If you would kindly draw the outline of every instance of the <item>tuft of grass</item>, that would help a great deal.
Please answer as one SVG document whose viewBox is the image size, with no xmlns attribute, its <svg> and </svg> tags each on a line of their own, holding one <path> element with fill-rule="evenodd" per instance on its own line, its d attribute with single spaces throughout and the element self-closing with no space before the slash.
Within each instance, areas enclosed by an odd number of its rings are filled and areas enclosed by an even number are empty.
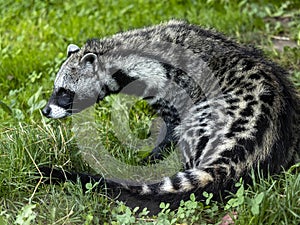
<svg viewBox="0 0 300 225">
<path fill-rule="evenodd" d="M 300 176 L 297 172 L 300 167 L 299 163 L 293 166 L 289 171 L 284 172 L 278 176 L 274 177 L 253 177 L 254 184 L 246 189 L 241 183 L 237 184 L 239 188 L 237 192 L 230 199 L 224 209 L 238 212 L 238 216 L 236 220 L 236 224 L 299 224 L 300 218 L 300 190 Z"/>
</svg>

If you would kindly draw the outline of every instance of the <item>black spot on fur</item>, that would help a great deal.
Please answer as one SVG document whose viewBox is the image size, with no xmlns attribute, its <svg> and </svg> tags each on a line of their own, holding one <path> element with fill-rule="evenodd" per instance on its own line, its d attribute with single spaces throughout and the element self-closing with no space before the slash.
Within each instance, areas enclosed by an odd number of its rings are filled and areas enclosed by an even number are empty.
<svg viewBox="0 0 300 225">
<path fill-rule="evenodd" d="M 261 75 L 260 75 L 256 73 L 252 74 L 248 77 L 251 79 L 256 80 L 260 80 L 261 79 Z"/>
<path fill-rule="evenodd" d="M 191 157 L 189 161 L 190 168 L 193 168 L 194 167 L 194 163 L 195 161 L 194 157 Z"/>
<path fill-rule="evenodd" d="M 199 158 L 203 150 L 206 146 L 209 140 L 209 137 L 207 136 L 202 136 L 199 141 L 197 145 L 197 152 L 195 157 L 198 158 Z"/>
<path fill-rule="evenodd" d="M 236 95 L 241 95 L 245 92 L 244 91 L 243 89 L 239 89 L 236 91 Z"/>
<path fill-rule="evenodd" d="M 245 101 L 249 101 L 254 99 L 255 98 L 251 95 L 246 95 L 244 98 Z"/>
<path fill-rule="evenodd" d="M 130 76 L 122 70 L 118 70 L 112 74 L 112 78 L 117 82 L 120 87 L 121 88 L 125 87 L 127 85 L 137 79 L 135 78 Z"/>
<path fill-rule="evenodd" d="M 206 119 L 203 117 L 201 118 L 199 118 L 198 122 L 201 123 Z"/>
<path fill-rule="evenodd" d="M 162 66 L 165 68 L 166 72 L 166 76 L 168 79 L 172 79 L 170 78 L 172 77 L 170 73 L 171 73 L 171 72 L 174 67 L 168 64 L 163 64 L 162 62 Z"/>
<path fill-rule="evenodd" d="M 181 178 L 177 176 L 174 176 L 172 179 L 172 185 L 175 190 L 179 190 L 181 187 Z"/>
<path fill-rule="evenodd" d="M 243 119 L 239 119 L 235 121 L 231 126 L 229 133 L 228 132 L 225 136 L 228 138 L 234 137 L 236 133 L 242 132 L 246 130 L 247 129 L 243 126 L 249 121 L 244 119 Z"/>
<path fill-rule="evenodd" d="M 230 116 L 234 116 L 236 114 L 231 111 L 227 111 L 226 114 Z"/>
<path fill-rule="evenodd" d="M 228 98 L 230 99 L 226 99 L 226 101 L 228 104 L 232 104 L 237 103 L 240 101 L 238 98 Z"/>
<path fill-rule="evenodd" d="M 232 127 L 231 132 L 235 133 L 244 132 L 246 130 L 245 127 L 241 126 L 235 126 L 237 127 Z"/>
<path fill-rule="evenodd" d="M 245 109 L 243 109 L 240 113 L 241 116 L 244 117 L 252 116 L 254 111 L 251 105 L 247 105 Z"/>
<path fill-rule="evenodd" d="M 249 121 L 246 119 L 240 118 L 236 120 L 233 124 L 233 126 L 237 126 L 241 124 L 243 124 L 243 125 L 248 123 Z"/>
<path fill-rule="evenodd" d="M 247 59 L 243 59 L 241 62 L 242 66 L 243 66 L 243 70 L 246 71 L 253 69 L 254 65 L 254 62 L 249 60 L 250 59 L 245 60 Z"/>
<path fill-rule="evenodd" d="M 256 105 L 259 103 L 255 100 L 251 101 L 246 104 L 250 106 Z"/>
<path fill-rule="evenodd" d="M 275 94 L 273 92 L 269 92 L 267 93 L 266 93 L 262 95 L 259 96 L 259 99 L 265 103 L 271 106 L 273 105 L 275 97 Z"/>
<path fill-rule="evenodd" d="M 256 130 L 257 130 L 255 134 L 255 137 L 259 146 L 263 145 L 262 144 L 263 139 L 265 135 L 265 133 L 268 128 L 270 124 L 269 119 L 264 116 L 260 115 L 258 118 L 258 119 L 255 126 Z"/>
<path fill-rule="evenodd" d="M 253 153 L 255 148 L 256 144 L 255 140 L 247 139 L 241 138 L 243 139 L 238 139 L 237 144 L 237 145 L 241 146 L 245 146 L 244 147 L 248 153 L 251 153 L 249 154 Z"/>
<path fill-rule="evenodd" d="M 227 109 L 231 110 L 235 110 L 238 109 L 238 106 L 236 105 L 232 105 Z"/>
<path fill-rule="evenodd" d="M 206 131 L 204 129 L 201 129 L 197 130 L 197 132 L 198 134 L 196 135 L 200 135 L 202 134 Z"/>
<path fill-rule="evenodd" d="M 208 142 L 209 141 L 209 137 L 206 136 L 202 136 L 204 137 L 201 137 L 198 143 L 197 148 L 198 149 L 203 150 Z M 198 158 L 197 156 L 196 158 Z"/>
</svg>

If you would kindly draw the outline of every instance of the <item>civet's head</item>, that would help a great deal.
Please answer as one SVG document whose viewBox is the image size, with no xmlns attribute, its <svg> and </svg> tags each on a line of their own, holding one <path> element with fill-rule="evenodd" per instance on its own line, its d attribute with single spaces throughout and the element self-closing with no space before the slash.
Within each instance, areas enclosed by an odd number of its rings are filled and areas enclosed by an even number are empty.
<svg viewBox="0 0 300 225">
<path fill-rule="evenodd" d="M 103 43 L 96 40 L 89 40 L 81 50 L 78 46 L 72 44 L 68 46 L 67 52 L 68 57 L 61 67 L 55 79 L 53 92 L 46 106 L 42 111 L 43 115 L 50 118 L 62 118 L 78 112 L 92 105 L 106 96 L 112 93 L 118 93 L 121 91 L 126 94 L 136 95 L 147 99 L 151 99 L 159 93 L 163 94 L 168 92 L 166 88 L 168 86 L 170 96 L 174 93 L 178 93 L 170 79 L 170 74 L 180 74 L 184 72 L 171 64 L 174 62 L 181 62 L 180 59 L 186 54 L 182 48 L 176 48 L 171 44 L 167 42 L 162 46 L 160 42 L 154 41 L 143 41 L 126 43 L 125 47 L 117 44 L 114 48 L 109 41 L 105 47 Z M 182 57 L 175 60 L 174 56 L 178 55 L 178 51 Z M 187 63 L 191 57 L 189 56 L 182 60 Z"/>
<path fill-rule="evenodd" d="M 156 90 L 164 90 L 164 86 L 169 83 L 166 74 L 166 69 L 160 61 L 160 60 L 144 52 L 144 47 L 140 47 L 137 51 L 133 45 L 123 49 L 119 46 L 115 49 L 110 49 L 110 52 L 105 52 L 99 42 L 91 40 L 81 49 L 77 46 L 72 44 L 68 46 L 67 52 L 68 57 L 61 67 L 55 79 L 53 92 L 46 106 L 42 111 L 43 115 L 50 118 L 62 118 L 78 112 L 92 105 L 106 96 L 112 93 L 118 93 L 122 90 L 125 93 L 144 97 L 148 99 L 156 95 L 159 92 Z"/>
<path fill-rule="evenodd" d="M 46 106 L 42 111 L 43 115 L 50 118 L 62 118 L 71 115 L 71 114 L 82 110 L 95 103 L 101 91 L 101 86 L 99 76 L 100 61 L 97 55 L 93 53 L 85 53 L 77 46 L 72 44 L 68 46 L 67 53 L 68 57 L 61 67 L 55 79 L 53 92 Z"/>
</svg>

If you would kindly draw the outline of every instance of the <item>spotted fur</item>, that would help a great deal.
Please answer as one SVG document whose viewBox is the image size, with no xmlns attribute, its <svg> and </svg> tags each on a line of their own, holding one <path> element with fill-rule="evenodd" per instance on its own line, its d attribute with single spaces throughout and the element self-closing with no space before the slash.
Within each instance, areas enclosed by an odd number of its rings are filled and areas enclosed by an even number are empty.
<svg viewBox="0 0 300 225">
<path fill-rule="evenodd" d="M 101 100 L 107 95 L 120 92 L 133 93 L 145 98 L 149 103 L 165 121 L 167 134 L 161 143 L 153 149 L 152 154 L 147 158 L 151 161 L 160 159 L 165 149 L 176 143 L 182 153 L 183 170 L 171 177 L 166 177 L 154 184 L 138 184 L 132 185 L 85 174 L 71 173 L 64 174 L 60 171 L 42 167 L 43 172 L 53 177 L 75 181 L 79 177 L 83 183 L 100 180 L 99 187 L 104 185 L 122 200 L 133 206 L 146 206 L 153 212 L 157 212 L 160 201 L 169 202 L 174 209 L 181 200 L 187 199 L 192 192 L 201 200 L 203 191 L 212 192 L 217 197 L 234 189 L 234 183 L 242 177 L 246 184 L 250 182 L 249 176 L 251 169 L 260 170 L 265 174 L 275 174 L 297 162 L 300 151 L 300 115 L 299 96 L 289 80 L 287 72 L 277 65 L 264 58 L 260 52 L 253 48 L 243 46 L 214 31 L 179 21 L 171 21 L 156 26 L 120 33 L 108 38 L 90 40 L 81 48 L 71 44 L 68 48 L 68 57 L 60 69 L 55 80 L 53 93 L 43 112 L 46 117 L 59 118 L 71 115 Z"/>
</svg>

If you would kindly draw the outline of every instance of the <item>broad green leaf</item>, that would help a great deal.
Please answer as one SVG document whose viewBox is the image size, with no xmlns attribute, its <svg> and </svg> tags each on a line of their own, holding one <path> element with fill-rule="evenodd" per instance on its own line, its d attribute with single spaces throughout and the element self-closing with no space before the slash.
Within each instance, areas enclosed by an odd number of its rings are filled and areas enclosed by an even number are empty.
<svg viewBox="0 0 300 225">
<path fill-rule="evenodd" d="M 0 101 L 0 107 L 6 112 L 10 114 L 12 114 L 12 111 L 10 107 L 4 103 L 5 102 Z"/>
</svg>

